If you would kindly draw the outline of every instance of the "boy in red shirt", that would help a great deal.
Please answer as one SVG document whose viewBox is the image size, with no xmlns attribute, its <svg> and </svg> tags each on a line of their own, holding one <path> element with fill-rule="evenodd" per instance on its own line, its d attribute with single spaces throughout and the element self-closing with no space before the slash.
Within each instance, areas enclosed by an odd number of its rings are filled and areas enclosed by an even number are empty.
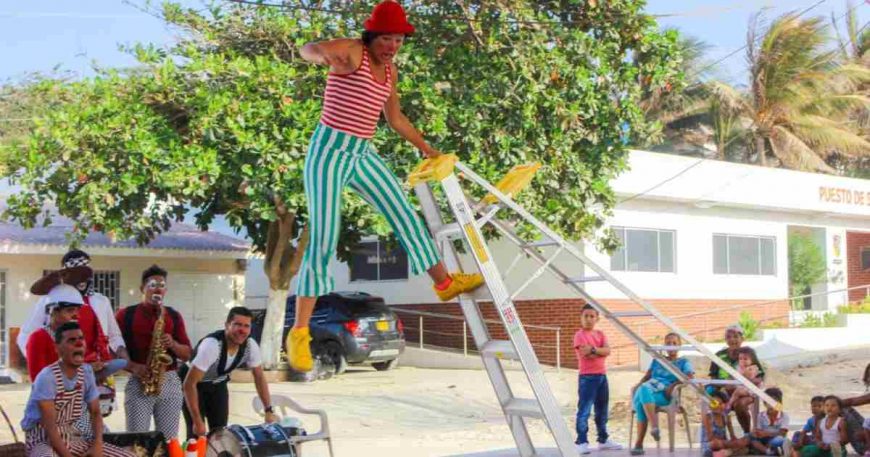
<svg viewBox="0 0 870 457">
<path fill-rule="evenodd" d="M 579 368 L 578 387 L 578 403 L 576 419 L 576 429 L 578 437 L 576 441 L 578 452 L 582 454 L 589 454 L 588 437 L 588 421 L 593 405 L 595 409 L 595 421 L 599 446 L 598 450 L 621 450 L 622 446 L 609 440 L 606 428 L 608 417 L 609 389 L 606 373 L 605 359 L 610 353 L 610 348 L 604 332 L 593 329 L 600 318 L 598 311 L 591 304 L 586 304 L 581 311 L 581 328 L 575 335 L 573 344 L 578 361 Z"/>
<path fill-rule="evenodd" d="M 26 345 L 27 351 L 26 357 L 28 372 L 33 383 L 40 371 L 58 360 L 53 333 L 58 328 L 64 323 L 77 320 L 79 311 L 83 304 L 82 297 L 73 286 L 62 284 L 52 288 L 48 295 L 49 302 L 46 306 L 46 312 L 50 317 L 50 323 L 48 328 L 41 328 L 31 333 Z"/>
</svg>

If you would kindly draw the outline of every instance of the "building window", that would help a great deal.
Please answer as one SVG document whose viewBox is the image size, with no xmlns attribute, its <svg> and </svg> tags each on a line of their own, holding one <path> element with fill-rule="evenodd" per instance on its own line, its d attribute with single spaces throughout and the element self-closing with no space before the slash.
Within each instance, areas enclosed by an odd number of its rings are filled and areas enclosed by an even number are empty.
<svg viewBox="0 0 870 457">
<path fill-rule="evenodd" d="M 353 250 L 350 265 L 350 281 L 376 281 L 399 280 L 407 279 L 409 275 L 407 255 L 400 245 L 390 246 L 381 241 L 362 242 Z"/>
<path fill-rule="evenodd" d="M 110 300 L 113 310 L 117 311 L 120 304 L 120 271 L 94 271 L 94 286 L 95 292 L 99 293 L 105 296 Z M 45 275 L 49 274 L 54 270 L 46 270 L 42 273 Z"/>
<path fill-rule="evenodd" d="M 621 246 L 611 255 L 611 271 L 669 272 L 675 272 L 675 231 L 665 230 L 627 228 L 622 227 L 613 227 Z"/>
<path fill-rule="evenodd" d="M 862 270 L 870 270 L 870 246 L 862 247 L 861 252 L 861 266 Z"/>
<path fill-rule="evenodd" d="M 713 262 L 714 274 L 749 275 L 776 275 L 776 241 L 775 237 L 749 236 L 741 236 L 721 234 L 713 234 Z"/>
</svg>

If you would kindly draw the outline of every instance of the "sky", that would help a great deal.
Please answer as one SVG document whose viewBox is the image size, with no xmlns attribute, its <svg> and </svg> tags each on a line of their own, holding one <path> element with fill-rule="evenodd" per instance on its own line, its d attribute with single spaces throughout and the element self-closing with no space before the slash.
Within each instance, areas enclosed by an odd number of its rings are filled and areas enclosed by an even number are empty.
<svg viewBox="0 0 870 457">
<path fill-rule="evenodd" d="M 73 2 L 66 0 L 0 0 L 0 83 L 20 81 L 32 72 L 49 73 L 53 71 L 69 72 L 76 77 L 92 75 L 94 64 L 104 67 L 123 67 L 133 65 L 135 60 L 119 49 L 119 45 L 130 45 L 138 42 L 170 44 L 177 38 L 177 33 L 164 25 L 160 20 L 141 10 L 148 0 L 84 0 Z M 749 17 L 764 7 L 770 17 L 789 11 L 800 11 L 816 4 L 811 14 L 830 17 L 832 13 L 839 17 L 847 10 L 844 0 L 648 0 L 647 12 L 658 15 L 661 26 L 677 28 L 683 33 L 697 37 L 709 44 L 708 58 L 711 63 L 743 46 Z M 721 63 L 715 76 L 733 83 L 743 83 L 746 77 L 744 55 L 741 51 Z M 854 0 L 862 25 L 870 16 L 870 0 Z M 180 0 L 186 6 L 204 8 L 202 0 Z M 229 229 L 222 220 L 214 229 L 229 234 Z"/>
</svg>

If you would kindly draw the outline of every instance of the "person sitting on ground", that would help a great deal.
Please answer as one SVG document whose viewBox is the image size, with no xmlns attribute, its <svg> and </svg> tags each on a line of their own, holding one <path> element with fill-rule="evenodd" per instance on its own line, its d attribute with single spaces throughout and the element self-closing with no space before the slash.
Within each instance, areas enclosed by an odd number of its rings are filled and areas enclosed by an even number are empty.
<svg viewBox="0 0 870 457">
<path fill-rule="evenodd" d="M 711 399 L 708 412 L 702 417 L 701 446 L 704 457 L 728 457 L 736 453 L 740 453 L 750 445 L 748 437 L 736 438 L 730 418 L 724 408 L 729 396 L 723 391 L 719 390 L 711 394 Z"/>
<path fill-rule="evenodd" d="M 791 456 L 791 442 L 787 438 L 789 422 L 789 418 L 787 414 L 781 411 L 776 407 L 766 404 L 766 411 L 760 412 L 756 421 L 756 427 L 750 436 L 751 444 L 753 449 L 767 455 L 778 455 Z M 774 387 L 770 387 L 763 392 L 775 400 L 781 405 L 783 400 L 783 395 L 781 389 Z"/>
<path fill-rule="evenodd" d="M 744 333 L 741 325 L 730 325 L 726 330 L 725 335 L 727 347 L 715 354 L 725 362 L 737 370 L 739 356 L 738 352 L 742 346 L 744 341 Z M 732 408 L 744 433 L 749 433 L 751 430 L 751 407 L 754 402 L 754 397 L 748 396 L 732 403 Z M 716 380 L 728 380 L 732 379 L 731 375 L 716 364 L 711 362 L 709 373 L 710 378 Z M 736 386 L 725 386 L 721 387 L 709 386 L 707 392 L 724 391 L 730 396 L 736 389 Z M 758 360 L 756 356 L 752 363 L 758 367 L 758 377 L 763 380 L 765 376 L 765 372 L 763 366 Z"/>
<path fill-rule="evenodd" d="M 649 368 L 637 387 L 633 399 L 634 410 L 637 416 L 638 426 L 637 424 L 638 436 L 635 445 L 630 451 L 631 455 L 644 455 L 643 443 L 648 426 L 651 423 L 650 432 L 655 441 L 661 440 L 656 407 L 668 405 L 671 401 L 674 389 L 679 383 L 678 378 L 656 360 L 653 360 Z M 690 379 L 694 376 L 694 370 L 690 362 L 684 357 L 678 357 L 678 350 L 669 350 L 666 358 Z M 665 346 L 679 347 L 682 343 L 681 338 L 675 333 L 668 333 L 664 339 Z"/>
<path fill-rule="evenodd" d="M 754 349 L 750 347 L 740 347 L 738 350 L 738 362 L 737 369 L 739 373 L 750 381 L 759 388 L 763 388 L 763 378 L 759 377 L 760 370 L 759 366 L 755 363 L 757 356 Z M 730 397 L 729 401 L 726 405 L 726 411 L 732 410 L 735 403 L 739 402 L 748 397 L 752 400 L 752 393 L 746 387 L 740 386 L 733 391 Z"/>
<path fill-rule="evenodd" d="M 825 417 L 816 422 L 815 432 L 814 430 L 816 444 L 808 445 L 803 447 L 800 452 L 800 457 L 846 457 L 846 451 L 844 444 L 848 442 L 845 423 L 841 414 L 842 402 L 838 397 L 831 395 L 825 397 Z"/>
<path fill-rule="evenodd" d="M 846 425 L 847 434 L 849 438 L 849 442 L 858 455 L 866 453 L 870 448 L 866 444 L 863 426 L 865 419 L 855 408 L 859 406 L 870 405 L 870 364 L 868 364 L 864 371 L 862 380 L 865 386 L 866 393 L 857 397 L 847 398 L 842 400 L 842 412 Z"/>
<path fill-rule="evenodd" d="M 26 433 L 26 448 L 28 457 L 80 457 L 86 455 L 112 457 L 134 457 L 133 453 L 112 445 L 103 443 L 103 426 L 99 403 L 99 395 L 93 371 L 90 365 L 84 363 L 85 353 L 85 338 L 77 322 L 67 322 L 54 331 L 55 349 L 61 359 L 44 368 L 37 377 L 32 387 L 21 424 Z M 93 438 L 82 437 L 76 433 L 75 425 L 79 423 L 84 412 L 83 405 L 87 405 Z"/>
<path fill-rule="evenodd" d="M 792 441 L 796 456 L 802 447 L 816 443 L 814 434 L 816 423 L 825 417 L 824 400 L 824 396 L 814 396 L 811 400 L 811 416 L 801 430 L 794 433 Z"/>
</svg>

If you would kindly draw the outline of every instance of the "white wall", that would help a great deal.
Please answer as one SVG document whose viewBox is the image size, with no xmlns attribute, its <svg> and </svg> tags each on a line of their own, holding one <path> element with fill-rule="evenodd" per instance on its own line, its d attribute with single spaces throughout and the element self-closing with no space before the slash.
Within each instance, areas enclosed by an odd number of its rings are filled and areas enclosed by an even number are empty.
<svg viewBox="0 0 870 457">
<path fill-rule="evenodd" d="M 664 199 L 685 202 L 708 202 L 723 206 L 755 208 L 759 210 L 794 211 L 807 213 L 830 214 L 866 221 L 870 214 L 870 180 L 858 179 L 694 158 L 682 156 L 642 151 L 631 151 L 629 162 L 631 168 L 612 182 L 612 186 L 618 195 L 632 195 L 643 193 L 645 198 Z"/>
<path fill-rule="evenodd" d="M 787 225 L 777 218 L 762 218 L 746 211 L 721 208 L 697 208 L 683 204 L 635 200 L 624 205 L 616 210 L 608 225 L 636 228 L 666 229 L 675 231 L 676 258 L 675 273 L 628 272 L 613 272 L 615 276 L 644 298 L 657 299 L 777 299 L 787 296 Z M 776 239 L 776 275 L 729 275 L 713 274 L 713 233 L 736 235 L 769 236 Z M 587 289 L 593 296 L 605 298 L 623 298 L 614 288 L 604 283 L 591 283 Z M 587 254 L 598 264 L 609 269 L 610 257 L 606 254 L 590 248 Z"/>
</svg>

